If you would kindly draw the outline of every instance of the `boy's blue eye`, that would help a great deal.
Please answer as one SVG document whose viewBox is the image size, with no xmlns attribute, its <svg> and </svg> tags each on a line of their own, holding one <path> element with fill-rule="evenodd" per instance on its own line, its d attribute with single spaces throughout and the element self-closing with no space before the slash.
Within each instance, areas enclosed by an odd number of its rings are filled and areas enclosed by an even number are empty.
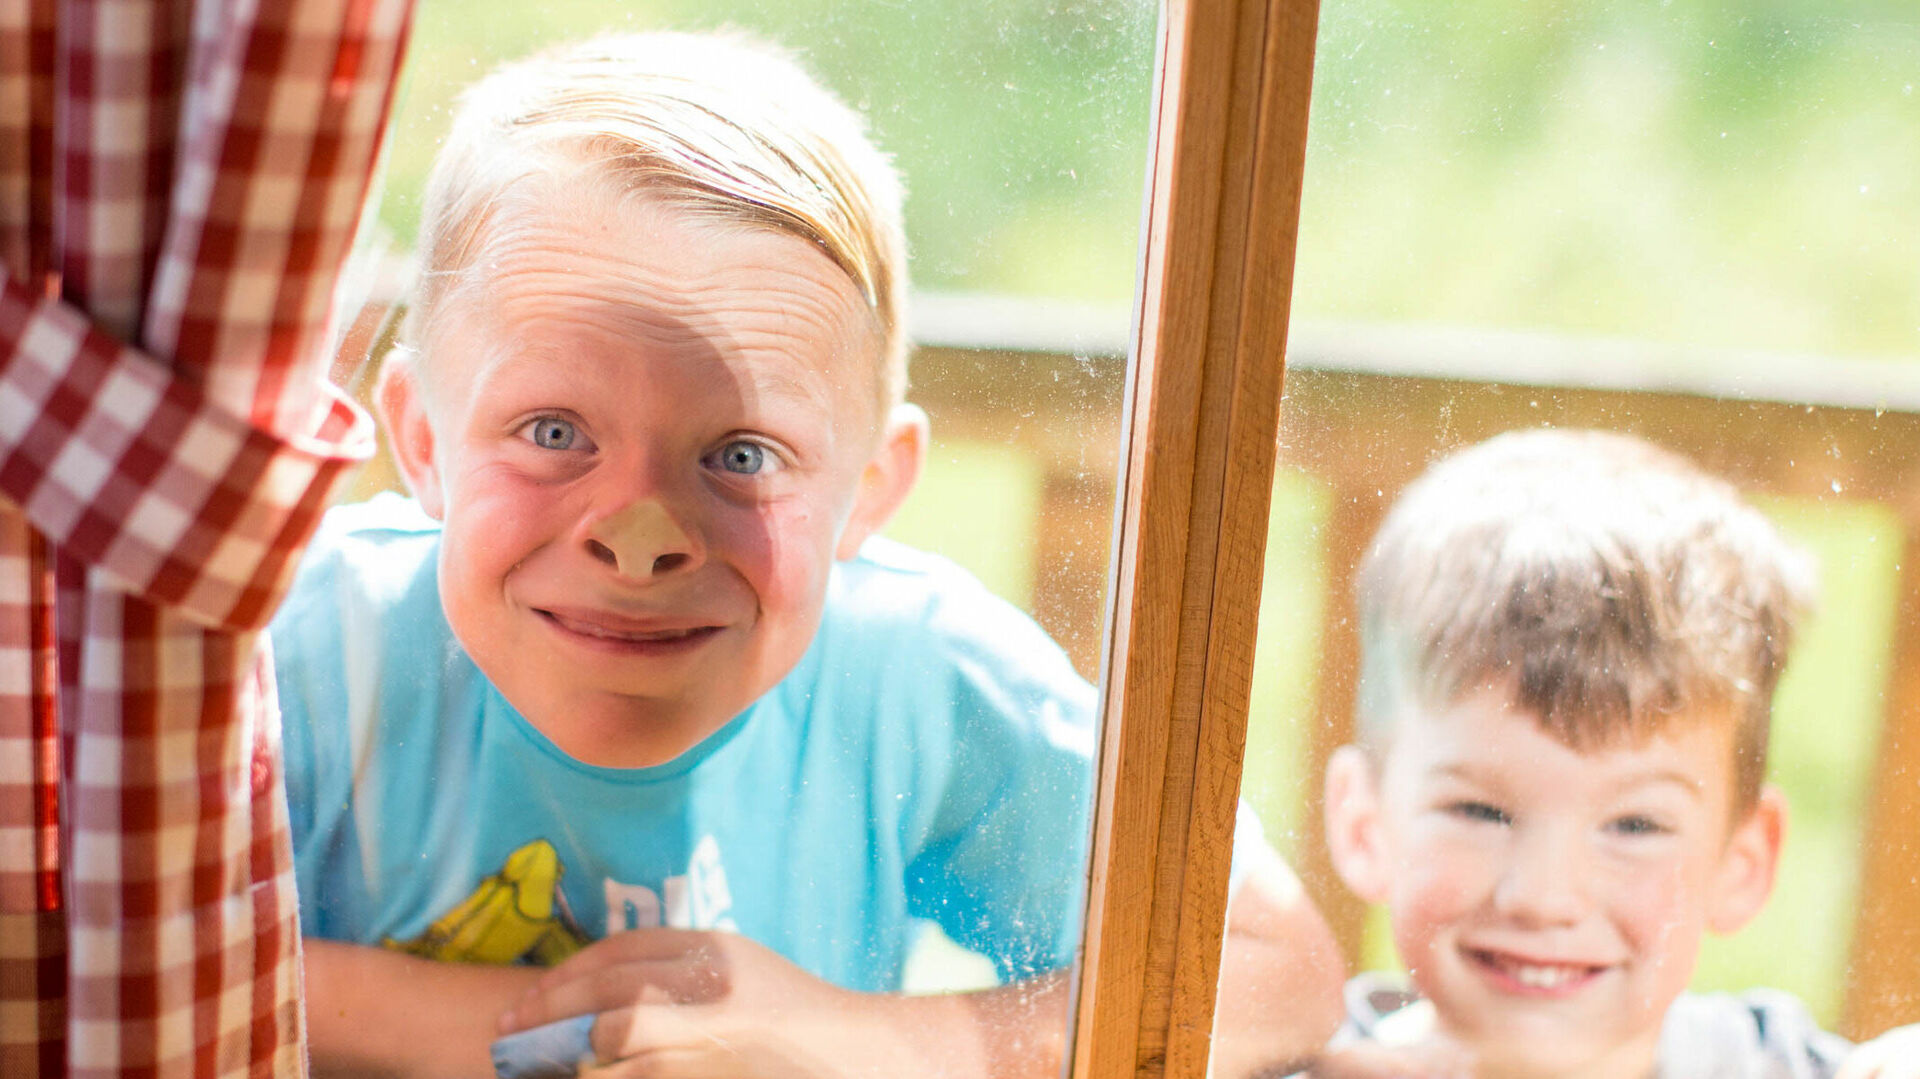
<svg viewBox="0 0 1920 1079">
<path fill-rule="evenodd" d="M 576 440 L 578 433 L 576 426 L 569 421 L 555 417 L 543 417 L 532 422 L 529 437 L 534 444 L 543 448 L 555 450 L 570 449 Z"/>
<path fill-rule="evenodd" d="M 767 465 L 767 450 L 759 444 L 744 440 L 736 440 L 723 446 L 717 456 L 719 466 L 726 471 L 746 475 L 759 474 Z"/>
</svg>

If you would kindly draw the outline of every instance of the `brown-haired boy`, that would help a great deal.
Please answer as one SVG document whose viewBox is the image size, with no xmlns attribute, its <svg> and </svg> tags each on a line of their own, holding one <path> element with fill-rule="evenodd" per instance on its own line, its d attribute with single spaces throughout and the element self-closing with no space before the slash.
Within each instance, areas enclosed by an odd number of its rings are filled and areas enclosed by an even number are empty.
<svg viewBox="0 0 1920 1079">
<path fill-rule="evenodd" d="M 1386 906 L 1411 991 L 1365 976 L 1348 986 L 1349 1047 L 1331 1052 L 1316 1074 L 1435 1073 L 1539 1077 L 1828 1076 L 1841 1064 L 1848 1044 L 1815 1028 L 1797 1003 L 1781 994 L 1685 995 L 1703 933 L 1735 931 L 1761 910 L 1772 886 L 1785 818 L 1782 796 L 1764 782 L 1770 706 L 1797 619 L 1813 588 L 1811 564 L 1732 489 L 1676 455 L 1622 434 L 1537 429 L 1503 435 L 1443 460 L 1401 494 L 1364 559 L 1357 590 L 1363 650 L 1358 744 L 1339 750 L 1328 768 L 1326 822 L 1335 868 L 1358 895 Z"/>
</svg>

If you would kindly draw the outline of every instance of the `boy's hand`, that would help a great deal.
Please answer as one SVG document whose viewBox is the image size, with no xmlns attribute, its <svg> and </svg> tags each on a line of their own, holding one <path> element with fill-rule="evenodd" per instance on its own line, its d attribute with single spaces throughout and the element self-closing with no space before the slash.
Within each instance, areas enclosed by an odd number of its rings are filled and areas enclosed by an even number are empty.
<svg viewBox="0 0 1920 1079">
<path fill-rule="evenodd" d="M 1836 1075 L 1836 1079 L 1920 1079 L 1920 1023 L 1895 1029 L 1859 1046 L 1849 1055 Z"/>
<path fill-rule="evenodd" d="M 803 971 L 765 947 L 738 934 L 650 928 L 617 934 L 595 944 L 548 972 L 500 1021 L 500 1033 L 509 1034 L 576 1015 L 597 1015 L 590 1039 L 599 1067 L 585 1074 L 597 1076 L 645 1075 L 651 1079 L 674 1077 L 811 1077 L 985 1074 L 985 1049 L 972 1014 L 953 998 L 861 994 L 835 987 Z"/>
</svg>

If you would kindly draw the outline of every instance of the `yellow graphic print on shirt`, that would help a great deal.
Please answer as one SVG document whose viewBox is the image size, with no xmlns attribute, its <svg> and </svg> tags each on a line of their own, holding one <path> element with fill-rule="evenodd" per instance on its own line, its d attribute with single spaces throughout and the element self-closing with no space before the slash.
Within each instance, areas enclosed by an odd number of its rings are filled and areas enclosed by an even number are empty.
<svg viewBox="0 0 1920 1079">
<path fill-rule="evenodd" d="M 434 922 L 420 936 L 404 942 L 387 937 L 382 944 L 391 949 L 434 960 L 496 964 L 527 962 L 545 966 L 555 964 L 585 947 L 589 940 L 573 921 L 558 887 L 564 869 L 552 844 L 542 838 L 526 844 L 509 854 L 500 872 L 484 878 L 467 898 Z"/>
</svg>

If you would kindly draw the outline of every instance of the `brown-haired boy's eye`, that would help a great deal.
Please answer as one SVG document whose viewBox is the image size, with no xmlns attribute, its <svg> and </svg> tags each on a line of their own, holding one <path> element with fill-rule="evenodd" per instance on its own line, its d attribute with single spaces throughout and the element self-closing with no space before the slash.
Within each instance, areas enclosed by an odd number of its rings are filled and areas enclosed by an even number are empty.
<svg viewBox="0 0 1920 1079">
<path fill-rule="evenodd" d="M 1483 802 L 1462 801 L 1448 807 L 1449 811 L 1457 816 L 1473 821 L 1502 824 L 1511 823 L 1511 818 L 1504 810 Z"/>
<path fill-rule="evenodd" d="M 1612 822 L 1612 830 L 1622 834 L 1635 835 L 1652 835 L 1665 833 L 1668 829 L 1661 823 L 1645 815 L 1627 815 Z"/>
</svg>

